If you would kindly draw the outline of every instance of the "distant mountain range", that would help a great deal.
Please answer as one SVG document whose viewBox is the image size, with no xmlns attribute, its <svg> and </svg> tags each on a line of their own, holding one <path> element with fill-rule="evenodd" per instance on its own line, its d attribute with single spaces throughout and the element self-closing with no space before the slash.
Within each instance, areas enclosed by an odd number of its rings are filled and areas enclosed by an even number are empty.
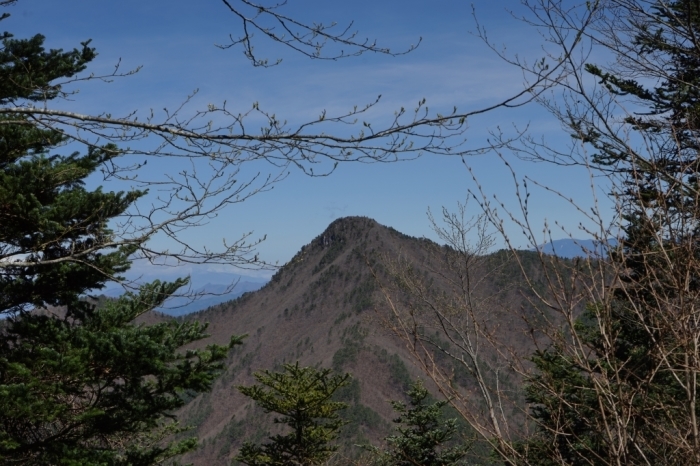
<svg viewBox="0 0 700 466">
<path fill-rule="evenodd" d="M 180 277 L 190 277 L 190 283 L 187 289 L 177 290 L 184 296 L 176 296 L 168 300 L 163 308 L 156 310 L 172 316 L 180 316 L 205 309 L 209 307 L 235 299 L 246 293 L 257 290 L 264 286 L 269 280 L 268 278 L 242 275 L 233 273 L 207 270 L 191 267 L 187 269 L 167 269 L 168 273 L 164 275 L 162 267 L 147 270 L 139 275 L 138 282 L 145 283 L 156 279 L 165 280 L 173 280 Z M 116 283 L 110 283 L 106 288 L 98 293 L 110 297 L 116 297 L 124 293 L 124 288 Z"/>
<path fill-rule="evenodd" d="M 246 293 L 255 291 L 263 287 L 268 281 L 259 282 L 239 281 L 233 288 L 228 284 L 224 284 L 208 283 L 201 287 L 191 291 L 191 296 L 174 297 L 168 300 L 163 308 L 157 310 L 172 316 L 182 316 L 193 312 L 197 312 L 219 304 L 234 300 Z"/>
<path fill-rule="evenodd" d="M 596 240 L 566 239 L 556 240 L 540 245 L 538 249 L 546 254 L 555 255 L 559 257 L 572 259 L 576 257 L 607 257 L 607 247 L 613 247 L 617 245 L 617 240 L 613 238 L 609 238 L 605 244 Z"/>
<path fill-rule="evenodd" d="M 190 283 L 189 290 L 180 290 L 188 296 L 172 297 L 159 311 L 171 316 L 176 317 L 200 311 L 238 298 L 245 293 L 256 291 L 268 284 L 269 278 L 243 275 L 227 272 L 215 271 L 190 267 L 186 269 L 165 269 L 168 273 L 163 277 L 163 268 L 155 268 L 142 273 L 139 277 L 139 282 L 148 282 L 156 279 L 171 280 L 183 276 L 190 276 Z M 562 239 L 546 243 L 539 247 L 541 251 L 547 254 L 569 259 L 588 256 L 604 257 L 606 253 L 606 246 L 595 240 L 567 239 Z M 116 297 L 123 293 L 124 289 L 117 284 L 113 283 L 99 293 L 111 297 Z M 609 239 L 608 246 L 617 244 L 616 239 Z"/>
</svg>

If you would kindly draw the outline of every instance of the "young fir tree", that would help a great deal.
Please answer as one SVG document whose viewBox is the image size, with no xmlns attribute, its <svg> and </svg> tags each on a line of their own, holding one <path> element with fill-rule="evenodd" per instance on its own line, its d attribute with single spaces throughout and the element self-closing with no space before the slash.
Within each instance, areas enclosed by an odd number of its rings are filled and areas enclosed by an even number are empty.
<svg viewBox="0 0 700 466">
<path fill-rule="evenodd" d="M 131 244 L 115 248 L 110 245 L 114 237 L 108 223 L 121 215 L 145 193 L 141 191 L 117 192 L 85 189 L 84 180 L 120 152 L 114 145 L 88 147 L 85 153 L 60 154 L 66 138 L 61 132 L 34 126 L 32 119 L 0 114 L 0 313 L 3 317 L 0 333 L 0 463 L 73 465 L 110 464 L 148 465 L 195 447 L 195 438 L 170 443 L 162 439 L 179 430 L 171 413 L 183 404 L 182 392 L 209 390 L 228 348 L 214 345 L 200 351 L 182 350 L 182 346 L 205 337 L 205 326 L 195 323 L 164 323 L 151 326 L 135 325 L 133 319 L 158 306 L 186 281 L 144 284 L 139 293 L 126 295 L 99 308 L 83 298 L 129 268 L 129 257 L 140 244 Z M 74 78 L 96 55 L 86 42 L 76 51 L 44 50 L 42 35 L 20 41 L 5 33 L 0 51 L 0 102 L 6 106 L 19 102 L 52 100 L 62 94 L 56 80 Z M 39 308 L 56 307 L 53 312 L 38 312 Z"/>
<path fill-rule="evenodd" d="M 464 444 L 449 445 L 453 442 L 457 429 L 457 419 L 444 419 L 444 408 L 448 402 L 444 400 L 429 403 L 430 394 L 420 381 L 413 383 L 407 393 L 409 400 L 409 406 L 402 402 L 392 401 L 392 406 L 399 415 L 395 420 L 397 433 L 385 439 L 389 446 L 388 450 L 383 451 L 377 448 L 370 448 L 378 457 L 378 463 L 382 465 L 403 466 L 445 466 L 462 464 L 462 460 L 469 450 L 469 446 Z"/>
<path fill-rule="evenodd" d="M 609 464 L 606 458 L 607 441 L 600 425 L 599 398 L 585 367 L 580 366 L 559 347 L 555 346 L 544 350 L 536 352 L 531 359 L 536 368 L 535 374 L 528 379 L 526 387 L 526 400 L 530 404 L 532 417 L 537 423 L 537 430 L 527 440 L 516 444 L 516 448 L 531 465 L 553 466 L 563 464 L 574 466 Z M 576 323 L 576 328 L 585 345 L 595 346 L 600 336 L 589 319 L 595 319 L 595 314 L 589 310 L 585 318 Z M 625 389 L 624 382 L 616 389 Z M 644 353 L 637 353 L 638 357 L 644 358 Z"/>
<path fill-rule="evenodd" d="M 347 403 L 331 401 L 335 392 L 348 383 L 350 375 L 333 375 L 330 369 L 317 370 L 311 367 L 300 367 L 298 363 L 284 365 L 284 372 L 274 372 L 266 371 L 254 374 L 260 385 L 238 387 L 243 394 L 251 398 L 266 411 L 282 415 L 274 418 L 274 423 L 287 425 L 291 429 L 288 433 L 271 436 L 266 444 L 258 445 L 246 441 L 235 459 L 250 466 L 305 466 L 323 464 L 338 447 L 330 443 L 337 438 L 339 429 L 345 423 L 340 419 L 338 411 L 347 408 Z"/>
</svg>

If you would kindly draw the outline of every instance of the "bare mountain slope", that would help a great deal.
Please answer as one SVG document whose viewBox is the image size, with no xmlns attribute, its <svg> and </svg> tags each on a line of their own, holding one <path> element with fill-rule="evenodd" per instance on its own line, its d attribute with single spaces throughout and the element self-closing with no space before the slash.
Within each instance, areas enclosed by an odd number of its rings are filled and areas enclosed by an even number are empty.
<svg viewBox="0 0 700 466">
<path fill-rule="evenodd" d="M 423 376 L 413 364 L 406 346 L 378 323 L 386 314 L 386 303 L 372 272 L 386 280 L 384 260 L 401 256 L 424 274 L 427 280 L 440 280 L 426 270 L 434 268 L 435 254 L 441 248 L 425 240 L 409 237 L 367 218 L 350 217 L 336 220 L 325 231 L 306 246 L 259 291 L 246 294 L 234 301 L 215 306 L 187 317 L 208 322 L 212 339 L 218 343 L 226 343 L 232 334 L 248 334 L 244 345 L 237 348 L 229 358 L 226 369 L 210 393 L 197 396 L 190 401 L 183 412 L 184 421 L 194 425 L 205 446 L 186 460 L 196 464 L 227 465 L 244 439 L 263 440 L 272 426 L 271 417 L 264 414 L 237 391 L 235 386 L 253 383 L 252 373 L 264 369 L 277 369 L 282 363 L 300 361 L 302 365 L 328 367 L 353 374 L 353 382 L 340 396 L 352 406 L 344 413 L 350 422 L 343 434 L 344 454 L 353 455 L 353 444 L 371 441 L 375 443 L 390 431 L 393 415 L 388 400 L 403 399 L 403 393 L 412 379 Z M 493 296 L 493 305 L 488 309 L 495 331 L 507 332 L 509 340 L 527 352 L 533 350 L 520 318 L 508 310 L 527 306 L 519 270 L 507 261 L 507 254 L 493 254 L 490 264 L 498 265 L 498 273 L 493 273 L 485 283 L 483 293 Z M 474 390 L 463 373 L 459 378 L 466 386 L 465 390 Z M 437 284 L 449 291 L 449 284 Z"/>
</svg>

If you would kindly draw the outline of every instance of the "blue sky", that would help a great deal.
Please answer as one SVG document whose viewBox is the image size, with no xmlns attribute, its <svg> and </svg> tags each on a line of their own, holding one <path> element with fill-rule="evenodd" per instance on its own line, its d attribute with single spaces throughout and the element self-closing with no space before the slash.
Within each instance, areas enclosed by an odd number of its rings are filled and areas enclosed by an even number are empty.
<svg viewBox="0 0 700 466">
<path fill-rule="evenodd" d="M 402 106 L 411 107 L 425 97 L 431 110 L 446 112 L 455 106 L 464 111 L 488 106 L 522 88 L 522 75 L 495 56 L 473 33 L 475 26 L 470 2 L 455 0 L 426 1 L 406 0 L 289 0 L 284 13 L 304 21 L 353 23 L 359 36 L 371 38 L 399 52 L 422 38 L 421 46 L 409 54 L 396 57 L 369 55 L 332 62 L 309 60 L 257 37 L 256 51 L 270 59 L 283 58 L 283 63 L 271 69 L 253 68 L 238 48 L 222 50 L 214 46 L 226 42 L 229 34 L 240 35 L 240 25 L 220 0 L 192 1 L 76 0 L 67 3 L 45 0 L 21 0 L 8 10 L 13 16 L 3 22 L 3 28 L 22 38 L 38 32 L 47 36 L 47 47 L 68 49 L 89 38 L 100 55 L 88 70 L 97 73 L 110 71 L 120 59 L 123 70 L 143 66 L 136 75 L 109 83 L 87 83 L 71 101 L 58 104 L 81 113 L 109 112 L 115 114 L 175 107 L 195 89 L 200 89 L 192 104 L 197 108 L 224 101 L 244 111 L 255 102 L 291 122 L 315 117 L 323 110 L 344 110 L 373 101 L 379 93 L 383 99 L 371 116 L 379 122 Z M 341 164 L 330 177 L 312 178 L 294 171 L 273 189 L 230 208 L 205 227 L 186 233 L 188 240 L 215 246 L 253 230 L 257 236 L 268 235 L 258 251 L 266 261 L 284 263 L 336 218 L 349 215 L 365 215 L 410 235 L 433 237 L 425 211 L 456 207 L 476 186 L 460 158 L 427 155 L 415 161 L 387 164 Z M 520 1 L 474 1 L 477 16 L 495 42 L 507 46 L 508 53 L 534 59 L 542 55 L 539 33 L 513 18 L 505 10 L 512 8 L 519 12 Z M 466 146 L 477 146 L 487 138 L 489 130 L 529 124 L 532 134 L 546 137 L 555 144 L 564 144 L 567 139 L 558 122 L 533 104 L 520 109 L 493 112 L 471 121 Z M 586 205 L 591 202 L 590 182 L 585 171 L 520 161 L 505 153 L 520 177 L 528 175 Z M 496 195 L 510 208 L 515 208 L 513 181 L 502 160 L 492 153 L 466 159 L 488 196 Z M 571 206 L 542 190 L 535 190 L 531 199 L 533 224 L 561 222 L 578 237 L 576 226 L 580 219 Z M 510 228 L 516 246 L 528 246 L 516 228 Z M 478 214 L 477 204 L 472 202 L 470 207 Z"/>
</svg>

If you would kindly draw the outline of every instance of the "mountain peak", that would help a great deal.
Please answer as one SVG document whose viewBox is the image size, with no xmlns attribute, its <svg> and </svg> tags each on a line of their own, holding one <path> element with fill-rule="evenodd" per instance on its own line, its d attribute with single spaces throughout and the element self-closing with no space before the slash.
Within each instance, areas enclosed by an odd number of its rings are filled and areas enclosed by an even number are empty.
<svg viewBox="0 0 700 466">
<path fill-rule="evenodd" d="M 348 216 L 339 218 L 330 223 L 326 230 L 311 243 L 314 244 L 318 241 L 321 246 L 330 245 L 335 240 L 346 240 L 358 238 L 369 230 L 380 225 L 376 221 L 368 217 L 358 216 Z"/>
<path fill-rule="evenodd" d="M 369 218 L 352 216 L 335 219 L 325 230 L 299 251 L 291 261 L 282 267 L 265 287 L 228 303 L 221 304 L 187 317 L 209 323 L 210 341 L 225 345 L 233 334 L 248 334 L 243 344 L 235 348 L 226 363 L 226 367 L 209 394 L 200 394 L 181 411 L 183 423 L 195 426 L 198 436 L 208 441 L 206 447 L 191 454 L 186 460 L 195 464 L 228 465 L 245 438 L 266 431 L 275 432 L 275 424 L 232 387 L 254 383 L 254 372 L 262 370 L 274 370 L 284 363 L 297 361 L 302 365 L 334 369 L 338 373 L 352 373 L 352 381 L 340 399 L 349 404 L 346 414 L 352 428 L 341 434 L 348 455 L 355 444 L 386 437 L 395 414 L 387 400 L 402 400 L 409 384 L 421 375 L 408 346 L 383 325 L 393 315 L 387 307 L 383 287 L 393 281 L 389 269 L 393 257 L 412 264 L 412 273 L 424 278 L 439 295 L 453 287 L 444 276 L 446 252 L 428 240 L 412 238 Z M 485 295 L 489 304 L 475 312 L 477 317 L 495 325 L 494 331 L 505 332 L 501 337 L 519 351 L 530 352 L 530 336 L 524 327 L 526 321 L 515 318 L 511 308 L 529 309 L 530 295 L 525 295 L 519 267 L 504 254 L 499 254 L 485 262 L 484 267 L 494 266 L 493 270 L 474 271 L 482 276 L 479 298 Z M 455 369 L 455 381 L 470 389 L 466 374 Z M 537 261 L 526 261 L 527 267 L 536 266 Z M 497 357 L 485 354 L 485 358 Z"/>
</svg>

